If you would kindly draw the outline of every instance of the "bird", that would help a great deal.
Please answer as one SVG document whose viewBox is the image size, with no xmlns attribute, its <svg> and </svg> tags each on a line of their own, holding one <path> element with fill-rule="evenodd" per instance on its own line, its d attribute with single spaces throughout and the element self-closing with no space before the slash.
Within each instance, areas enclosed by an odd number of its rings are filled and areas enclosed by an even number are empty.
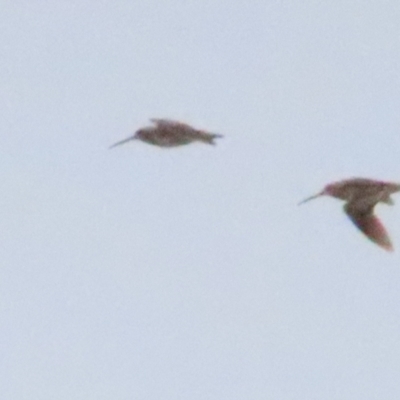
<svg viewBox="0 0 400 400">
<path fill-rule="evenodd" d="M 206 143 L 211 145 L 215 145 L 214 139 L 218 138 L 222 138 L 222 135 L 208 132 L 194 128 L 188 124 L 168 119 L 158 119 L 154 118 L 149 120 L 153 125 L 138 129 L 134 134 L 127 138 L 113 144 L 108 148 L 113 148 L 133 140 L 140 140 L 146 143 L 165 148 L 176 147 L 189 144 L 196 141 Z"/>
<path fill-rule="evenodd" d="M 299 205 L 311 200 L 325 195 L 346 201 L 343 208 L 349 218 L 366 237 L 379 246 L 388 251 L 393 251 L 393 246 L 389 236 L 384 226 L 374 213 L 374 207 L 379 203 L 384 203 L 390 205 L 394 204 L 391 194 L 400 191 L 400 184 L 363 178 L 353 178 L 339 181 L 326 185 L 322 191 L 301 201 Z"/>
</svg>

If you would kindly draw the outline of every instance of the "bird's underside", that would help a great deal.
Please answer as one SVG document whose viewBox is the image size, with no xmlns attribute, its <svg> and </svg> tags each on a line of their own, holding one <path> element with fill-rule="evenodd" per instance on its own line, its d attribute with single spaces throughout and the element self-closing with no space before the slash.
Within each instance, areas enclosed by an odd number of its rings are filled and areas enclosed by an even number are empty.
<svg viewBox="0 0 400 400">
<path fill-rule="evenodd" d="M 156 145 L 163 147 L 176 147 L 188 144 L 194 141 L 192 137 L 186 133 L 185 135 L 181 132 L 172 130 L 170 126 L 169 129 L 161 129 L 155 132 L 153 132 L 147 135 L 142 135 L 142 140 L 148 143 Z"/>
</svg>

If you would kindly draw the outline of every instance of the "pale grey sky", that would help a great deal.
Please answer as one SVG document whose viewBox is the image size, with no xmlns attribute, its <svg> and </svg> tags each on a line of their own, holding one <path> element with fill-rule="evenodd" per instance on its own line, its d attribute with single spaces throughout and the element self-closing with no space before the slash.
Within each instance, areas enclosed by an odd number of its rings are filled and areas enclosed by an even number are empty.
<svg viewBox="0 0 400 400">
<path fill-rule="evenodd" d="M 309 1 L 259 0 L 249 1 L 23 0 L 2 2 L 0 9 L 0 109 L 2 195 L 0 201 L 1 240 L 0 253 L 0 398 L 15 400 L 187 400 L 367 400 L 400 398 L 400 195 L 397 207 L 378 206 L 377 210 L 390 232 L 397 251 L 390 255 L 364 238 L 350 223 L 337 200 L 325 198 L 297 208 L 297 201 L 320 190 L 328 182 L 356 176 L 400 181 L 400 3 L 396 1 Z M 166 150 L 135 142 L 109 151 L 108 146 L 146 124 L 151 117 L 171 117 L 226 136 L 215 147 L 199 144 Z"/>
</svg>

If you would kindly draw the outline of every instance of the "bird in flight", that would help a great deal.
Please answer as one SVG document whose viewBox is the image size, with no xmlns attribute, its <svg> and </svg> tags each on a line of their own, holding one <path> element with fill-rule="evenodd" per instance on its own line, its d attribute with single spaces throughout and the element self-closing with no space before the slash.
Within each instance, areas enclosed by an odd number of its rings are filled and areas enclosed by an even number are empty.
<svg viewBox="0 0 400 400">
<path fill-rule="evenodd" d="M 139 129 L 131 136 L 110 146 L 112 148 L 133 140 L 140 140 L 149 144 L 165 148 L 181 146 L 197 141 L 213 145 L 215 144 L 214 139 L 224 137 L 221 135 L 212 133 L 196 129 L 189 125 L 181 122 L 167 119 L 150 119 L 153 125 Z"/>
<path fill-rule="evenodd" d="M 381 202 L 390 205 L 394 204 L 390 194 L 400 191 L 400 184 L 380 181 L 362 178 L 351 178 L 353 179 L 343 180 L 329 184 L 320 192 L 303 200 L 299 204 L 303 203 L 321 196 L 325 195 L 340 199 L 345 201 L 344 210 L 352 222 L 372 241 L 386 250 L 393 251 L 393 246 L 385 228 L 378 218 L 374 215 L 374 209 L 375 205 Z"/>
</svg>

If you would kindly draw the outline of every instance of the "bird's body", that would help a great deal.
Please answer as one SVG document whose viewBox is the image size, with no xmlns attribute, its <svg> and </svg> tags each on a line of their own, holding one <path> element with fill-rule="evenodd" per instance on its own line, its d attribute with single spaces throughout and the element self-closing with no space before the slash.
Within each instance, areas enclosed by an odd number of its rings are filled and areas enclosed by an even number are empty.
<svg viewBox="0 0 400 400">
<path fill-rule="evenodd" d="M 222 135 L 211 133 L 196 129 L 187 124 L 176 121 L 165 119 L 151 119 L 153 126 L 146 127 L 142 128 L 135 132 L 135 134 L 125 139 L 110 146 L 110 148 L 120 145 L 132 140 L 140 140 L 149 144 L 165 148 L 176 147 L 198 141 L 213 145 L 215 144 L 214 139 L 223 137 Z"/>
<path fill-rule="evenodd" d="M 371 240 L 387 250 L 392 251 L 393 247 L 389 237 L 384 227 L 380 221 L 374 214 L 374 206 L 380 202 L 392 205 L 393 201 L 390 194 L 400 191 L 400 184 L 373 180 L 362 178 L 351 179 L 340 181 L 327 185 L 321 192 L 302 201 L 302 203 L 320 196 L 326 195 L 346 201 L 343 209 L 355 225 Z"/>
</svg>

